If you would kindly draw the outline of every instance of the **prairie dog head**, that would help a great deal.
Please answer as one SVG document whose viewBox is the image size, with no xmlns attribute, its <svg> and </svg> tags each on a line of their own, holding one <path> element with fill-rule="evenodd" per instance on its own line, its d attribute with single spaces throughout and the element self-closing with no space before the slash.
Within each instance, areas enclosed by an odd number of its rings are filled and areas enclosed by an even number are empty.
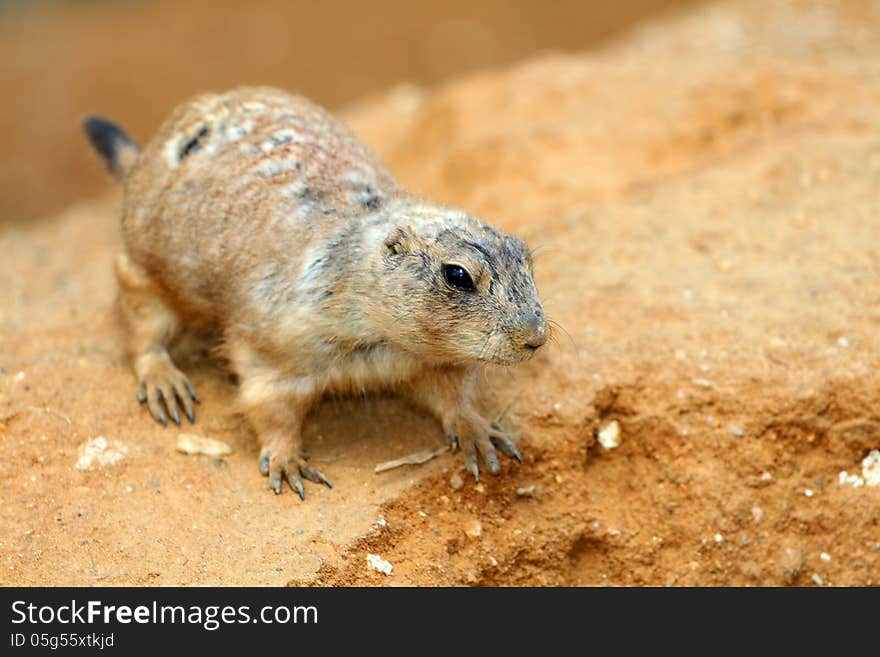
<svg viewBox="0 0 880 657">
<path fill-rule="evenodd" d="M 422 205 L 400 214 L 401 218 L 382 243 L 384 271 L 381 284 L 388 302 L 386 309 L 394 338 L 413 351 L 453 363 L 481 361 L 508 365 L 527 360 L 545 343 L 548 331 L 545 315 L 535 286 L 529 249 L 521 239 L 508 235 L 457 210 Z"/>
</svg>

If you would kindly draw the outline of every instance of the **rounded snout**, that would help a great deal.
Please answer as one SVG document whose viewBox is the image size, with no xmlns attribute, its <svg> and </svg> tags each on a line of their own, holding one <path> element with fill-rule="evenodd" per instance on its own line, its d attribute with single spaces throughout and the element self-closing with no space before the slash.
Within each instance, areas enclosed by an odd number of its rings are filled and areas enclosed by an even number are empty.
<svg viewBox="0 0 880 657">
<path fill-rule="evenodd" d="M 542 310 L 539 308 L 527 314 L 519 332 L 519 337 L 524 348 L 531 351 L 535 351 L 546 343 L 547 335 L 547 323 Z"/>
</svg>

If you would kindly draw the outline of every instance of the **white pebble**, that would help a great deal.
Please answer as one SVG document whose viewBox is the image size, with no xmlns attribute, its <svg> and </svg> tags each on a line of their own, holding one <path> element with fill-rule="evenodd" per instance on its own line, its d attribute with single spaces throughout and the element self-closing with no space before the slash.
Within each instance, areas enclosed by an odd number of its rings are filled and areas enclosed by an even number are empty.
<svg viewBox="0 0 880 657">
<path fill-rule="evenodd" d="M 115 441 L 111 444 L 103 435 L 90 439 L 80 446 L 79 457 L 75 465 L 76 469 L 83 470 L 89 470 L 96 466 L 112 465 L 120 461 L 127 451 L 126 447 Z"/>
<path fill-rule="evenodd" d="M 389 577 L 392 573 L 393 567 L 391 563 L 377 555 L 373 554 L 367 554 L 367 562 L 369 567 Z"/>
<path fill-rule="evenodd" d="M 812 581 L 818 586 L 823 586 L 824 582 L 822 578 L 817 574 L 813 573 L 811 576 Z"/>
<path fill-rule="evenodd" d="M 542 487 L 535 485 L 528 485 L 530 486 L 520 487 L 516 489 L 516 495 L 520 497 L 533 497 L 540 496 L 542 491 Z"/>
<path fill-rule="evenodd" d="M 828 553 L 824 552 L 823 552 L 821 553 L 820 554 L 820 559 L 827 562 L 827 561 L 831 561 L 831 557 Z"/>
<path fill-rule="evenodd" d="M 724 538 L 721 533 L 716 533 L 713 538 L 716 543 L 720 543 L 723 542 Z"/>
<path fill-rule="evenodd" d="M 692 384 L 696 386 L 708 388 L 712 387 L 712 383 L 707 379 L 698 377 L 691 380 Z"/>
<path fill-rule="evenodd" d="M 744 437 L 746 433 L 742 427 L 736 426 L 730 426 L 729 432 L 733 435 L 737 437 Z"/>
<path fill-rule="evenodd" d="M 619 446 L 621 441 L 620 438 L 621 434 L 620 425 L 617 420 L 613 420 L 598 431 L 598 441 L 603 448 L 607 450 L 613 449 Z"/>
<path fill-rule="evenodd" d="M 810 489 L 805 489 L 804 491 L 804 495 L 807 497 L 811 497 L 814 495 L 814 491 L 813 491 Z"/>
<path fill-rule="evenodd" d="M 849 484 L 855 488 L 859 488 L 865 484 L 865 480 L 861 476 L 855 475 L 851 475 L 846 471 L 840 471 L 838 480 L 840 485 Z"/>
<path fill-rule="evenodd" d="M 880 450 L 872 450 L 862 462 L 862 476 L 866 485 L 871 486 L 880 486 Z"/>
<path fill-rule="evenodd" d="M 850 344 L 848 339 L 842 336 L 838 338 L 837 343 L 840 347 L 844 348 L 848 348 Z"/>
</svg>

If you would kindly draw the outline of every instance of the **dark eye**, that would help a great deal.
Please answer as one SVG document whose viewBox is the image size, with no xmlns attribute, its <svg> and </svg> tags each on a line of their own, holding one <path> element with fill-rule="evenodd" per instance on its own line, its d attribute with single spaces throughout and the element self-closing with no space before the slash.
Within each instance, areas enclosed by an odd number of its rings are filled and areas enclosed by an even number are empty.
<svg viewBox="0 0 880 657">
<path fill-rule="evenodd" d="M 473 281 L 467 271 L 461 266 L 452 264 L 448 264 L 443 267 L 444 277 L 447 283 L 454 288 L 463 291 L 475 291 L 475 286 Z"/>
</svg>

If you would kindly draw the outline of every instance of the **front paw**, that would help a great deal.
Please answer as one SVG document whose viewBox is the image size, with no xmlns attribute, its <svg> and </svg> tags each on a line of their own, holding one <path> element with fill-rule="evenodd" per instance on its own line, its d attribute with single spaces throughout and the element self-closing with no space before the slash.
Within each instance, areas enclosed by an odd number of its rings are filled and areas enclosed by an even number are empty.
<svg viewBox="0 0 880 657">
<path fill-rule="evenodd" d="M 481 459 L 490 473 L 497 474 L 501 471 L 497 455 L 498 451 L 522 464 L 522 458 L 517 448 L 507 433 L 497 423 L 489 423 L 479 418 L 473 418 L 469 421 L 458 422 L 453 430 L 447 434 L 447 438 L 452 444 L 453 453 L 461 449 L 464 457 L 466 468 L 474 477 L 476 482 L 479 482 L 480 473 L 478 461 Z"/>
<path fill-rule="evenodd" d="M 332 488 L 332 484 L 318 471 L 309 467 L 302 459 L 294 455 L 296 450 L 266 448 L 262 451 L 259 462 L 260 473 L 269 477 L 269 488 L 279 495 L 282 490 L 282 481 L 286 480 L 290 486 L 299 496 L 301 500 L 305 500 L 305 490 L 301 478 Z"/>
</svg>

